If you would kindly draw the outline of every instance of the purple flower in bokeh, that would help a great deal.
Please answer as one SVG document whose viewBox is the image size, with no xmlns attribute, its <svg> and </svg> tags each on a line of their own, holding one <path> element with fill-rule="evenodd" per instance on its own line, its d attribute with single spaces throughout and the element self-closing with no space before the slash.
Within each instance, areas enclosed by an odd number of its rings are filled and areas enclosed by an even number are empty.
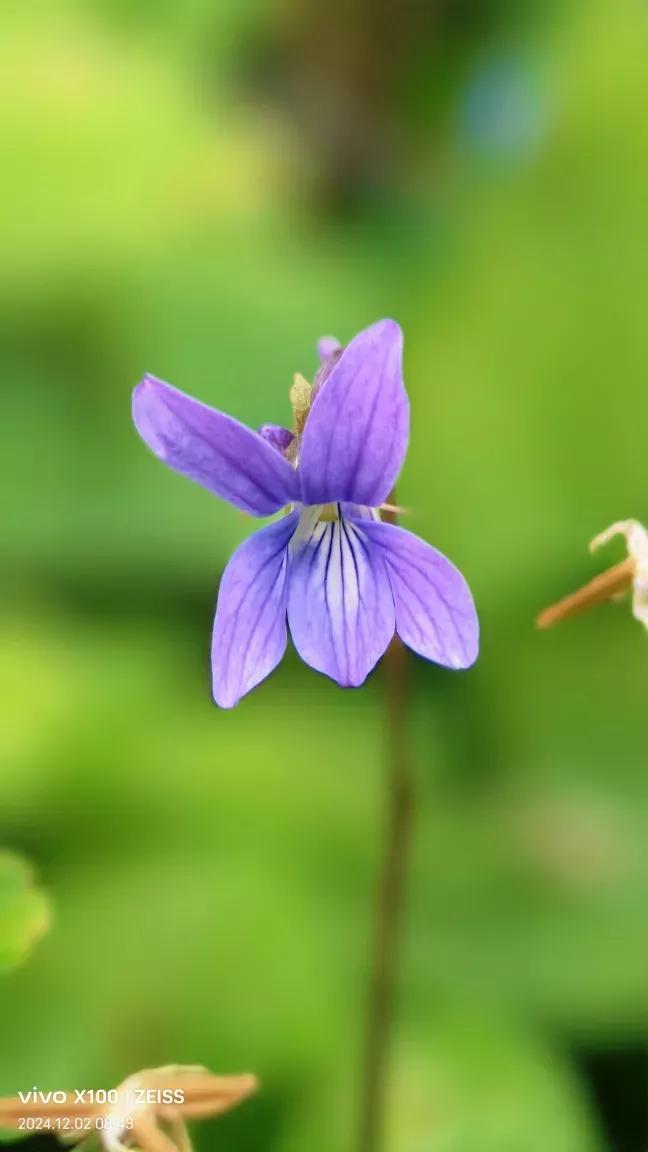
<svg viewBox="0 0 648 1152">
<path fill-rule="evenodd" d="M 402 378 L 402 332 L 393 320 L 383 320 L 362 331 L 344 349 L 330 338 L 320 342 L 321 365 L 312 386 L 298 376 L 291 394 L 295 411 L 295 432 L 269 424 L 257 432 L 148 375 L 136 388 L 133 397 L 133 420 L 143 440 L 165 463 L 251 515 L 264 518 L 286 509 L 286 514 L 254 534 L 237 549 L 225 569 L 219 594 L 212 641 L 213 690 L 217 704 L 230 708 L 275 668 L 286 650 L 288 624 L 295 647 L 304 661 L 344 686 L 360 686 L 385 651 L 396 630 L 404 643 L 427 659 L 452 668 L 466 668 L 475 661 L 478 649 L 478 622 L 471 594 L 463 576 L 444 556 L 406 530 L 380 520 L 380 509 L 392 490 L 406 454 L 409 435 L 409 405 Z"/>
</svg>

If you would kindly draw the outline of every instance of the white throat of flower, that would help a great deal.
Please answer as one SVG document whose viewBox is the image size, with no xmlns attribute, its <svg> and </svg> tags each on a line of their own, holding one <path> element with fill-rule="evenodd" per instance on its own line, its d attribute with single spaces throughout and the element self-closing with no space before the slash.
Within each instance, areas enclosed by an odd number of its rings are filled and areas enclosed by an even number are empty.
<svg viewBox="0 0 648 1152">
<path fill-rule="evenodd" d="M 298 508 L 299 518 L 295 531 L 291 539 L 289 548 L 293 552 L 314 539 L 319 524 L 335 524 L 343 519 L 341 504 L 336 504 L 305 505 Z M 354 518 L 380 520 L 380 509 L 356 505 L 353 508 Z"/>
</svg>

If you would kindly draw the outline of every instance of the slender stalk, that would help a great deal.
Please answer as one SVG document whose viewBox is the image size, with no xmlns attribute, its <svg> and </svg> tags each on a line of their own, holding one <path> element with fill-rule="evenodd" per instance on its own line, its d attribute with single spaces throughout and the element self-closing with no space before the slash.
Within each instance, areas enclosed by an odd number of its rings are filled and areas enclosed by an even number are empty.
<svg viewBox="0 0 648 1152">
<path fill-rule="evenodd" d="M 634 558 L 628 557 L 627 559 L 595 577 L 584 586 L 542 611 L 536 618 L 536 625 L 540 628 L 546 629 L 567 618 L 621 594 L 631 586 L 635 573 L 636 564 Z"/>
<path fill-rule="evenodd" d="M 400 952 L 414 797 L 412 759 L 408 720 L 409 654 L 396 636 L 382 661 L 387 719 L 387 805 L 383 849 L 377 886 L 368 1009 L 365 1038 L 356 1152 L 379 1152 L 382 1142 L 389 1055 Z M 390 498 L 396 504 L 394 492 Z"/>
</svg>

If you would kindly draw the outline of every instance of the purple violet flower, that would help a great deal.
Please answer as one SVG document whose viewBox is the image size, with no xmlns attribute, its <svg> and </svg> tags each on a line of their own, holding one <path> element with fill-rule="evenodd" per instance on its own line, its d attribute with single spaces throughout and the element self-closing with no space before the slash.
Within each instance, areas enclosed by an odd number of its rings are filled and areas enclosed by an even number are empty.
<svg viewBox="0 0 648 1152">
<path fill-rule="evenodd" d="M 406 454 L 409 436 L 409 405 L 402 378 L 402 331 L 394 320 L 383 320 L 361 332 L 343 349 L 329 337 L 320 344 L 322 363 L 312 387 L 299 375 L 291 393 L 295 416 L 295 432 L 266 424 L 258 433 L 149 375 L 134 389 L 133 418 L 141 438 L 162 461 L 250 515 L 265 518 L 286 509 L 286 514 L 255 533 L 236 549 L 225 570 L 220 587 L 212 640 L 213 693 L 217 704 L 228 709 L 273 671 L 285 653 L 288 624 L 295 647 L 304 661 L 344 686 L 360 686 L 385 651 L 396 630 L 404 643 L 424 658 L 454 669 L 469 667 L 477 657 L 479 627 L 472 596 L 463 576 L 443 555 L 403 528 L 381 521 L 380 510 L 392 490 Z"/>
</svg>

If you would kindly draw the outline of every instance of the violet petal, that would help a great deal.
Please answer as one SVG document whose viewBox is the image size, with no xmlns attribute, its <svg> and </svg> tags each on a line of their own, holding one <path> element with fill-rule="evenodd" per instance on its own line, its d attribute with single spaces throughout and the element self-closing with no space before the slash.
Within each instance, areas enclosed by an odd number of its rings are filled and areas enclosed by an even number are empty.
<svg viewBox="0 0 648 1152">
<path fill-rule="evenodd" d="M 266 516 L 299 499 L 297 474 L 287 461 L 258 434 L 229 416 L 207 406 L 163 382 L 148 375 L 135 389 L 133 395 L 133 417 L 137 431 L 153 452 L 168 465 L 244 511 L 256 516 Z"/>
<path fill-rule="evenodd" d="M 393 601 L 386 568 L 379 548 L 374 550 L 358 526 L 347 519 L 317 523 L 308 539 L 298 541 L 298 533 L 291 544 L 288 604 L 288 616 L 291 635 L 298 653 L 306 663 L 335 680 L 342 686 L 359 686 L 383 654 L 394 632 L 395 622 Z"/>
<path fill-rule="evenodd" d="M 297 524 L 299 514 L 293 513 L 257 531 L 242 543 L 232 556 L 225 570 L 220 587 L 212 639 L 212 669 L 214 698 L 222 708 L 231 708 L 248 692 L 272 672 L 283 656 L 286 646 L 287 546 Z"/>
<path fill-rule="evenodd" d="M 458 669 L 470 667 L 477 659 L 479 643 L 479 623 L 470 589 L 461 573 L 446 557 L 415 535 L 399 527 L 379 522 L 362 520 L 357 522 L 376 550 L 381 552 L 387 568 L 394 600 L 397 632 L 405 644 L 425 658 L 448 667 Z"/>
<path fill-rule="evenodd" d="M 346 501 L 377 507 L 387 498 L 399 473 L 407 448 L 409 432 L 409 405 L 402 378 L 402 331 L 394 320 L 383 320 L 360 333 L 346 346 L 314 400 L 304 430 L 299 463 L 303 502 L 310 505 Z"/>
</svg>

